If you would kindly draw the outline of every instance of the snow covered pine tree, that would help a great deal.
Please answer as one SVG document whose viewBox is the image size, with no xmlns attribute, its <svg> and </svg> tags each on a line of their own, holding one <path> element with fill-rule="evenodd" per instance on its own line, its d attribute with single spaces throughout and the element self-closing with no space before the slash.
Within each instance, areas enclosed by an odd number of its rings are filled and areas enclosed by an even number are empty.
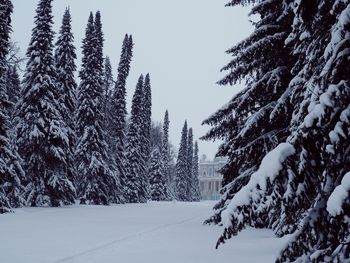
<svg viewBox="0 0 350 263">
<path fill-rule="evenodd" d="M 198 160 L 198 154 L 199 150 L 198 147 L 198 143 L 196 142 L 194 147 L 193 140 L 193 130 L 191 127 L 188 131 L 188 149 L 187 153 L 188 157 L 188 186 L 187 184 L 189 194 L 188 201 L 200 201 L 200 197 L 199 182 L 198 177 L 199 173 Z"/>
<path fill-rule="evenodd" d="M 192 189 L 193 181 L 192 183 L 193 175 L 192 176 L 193 168 L 193 155 L 194 151 L 193 146 L 194 148 L 193 141 L 193 129 L 191 128 L 190 127 L 188 131 L 187 146 L 187 166 L 188 164 L 187 171 L 187 191 L 189 196 L 188 197 L 189 201 L 192 201 L 193 193 L 192 194 Z"/>
<path fill-rule="evenodd" d="M 285 193 L 287 215 L 291 218 L 293 211 L 287 210 L 292 202 L 295 207 L 303 203 L 311 203 L 306 209 L 298 229 L 293 238 L 280 255 L 278 262 L 293 261 L 297 260 L 307 262 L 333 262 L 337 263 L 350 262 L 350 185 L 348 173 L 350 169 L 350 129 L 350 54 L 350 1 L 318 1 L 311 5 L 305 1 L 295 1 L 293 32 L 286 43 L 294 46 L 293 50 L 298 50 L 298 64 L 302 66 L 295 76 L 301 91 L 299 96 L 303 99 L 292 115 L 301 118 L 292 122 L 292 132 L 288 140 L 296 149 L 295 161 L 290 169 L 297 171 L 293 177 L 289 179 L 289 185 Z"/>
<path fill-rule="evenodd" d="M 147 175 L 148 166 L 150 151 L 151 111 L 151 87 L 149 74 L 147 74 L 145 80 L 142 74 L 139 78 L 133 98 L 132 102 L 131 117 L 127 137 L 127 174 L 125 182 L 127 191 L 126 193 L 128 202 L 134 203 L 136 202 L 143 203 L 147 202 L 149 195 L 149 179 Z"/>
<path fill-rule="evenodd" d="M 115 83 L 113 79 L 112 66 L 110 60 L 111 59 L 107 56 L 104 60 L 103 82 L 103 100 L 102 104 L 103 110 L 103 115 L 104 119 L 103 123 L 103 127 L 107 134 L 106 135 L 106 140 L 109 146 L 110 149 L 112 147 L 111 146 L 108 128 L 108 124 L 110 112 L 111 102 L 111 96 L 113 93 L 113 91 Z"/>
<path fill-rule="evenodd" d="M 155 148 L 157 149 L 154 149 L 151 155 L 150 161 L 149 172 L 150 192 L 150 196 L 153 201 L 162 201 L 166 200 L 166 187 L 164 179 L 163 170 L 164 172 L 160 151 L 159 153 L 159 149 Z"/>
<path fill-rule="evenodd" d="M 100 11 L 97 11 L 95 15 L 94 26 L 94 37 L 96 38 L 95 55 L 94 57 L 96 61 L 95 60 L 96 65 L 95 66 L 99 76 L 99 81 L 103 84 L 104 61 L 103 50 L 104 35 L 102 30 L 102 26 L 101 15 Z M 101 100 L 100 104 L 102 105 L 102 101 Z M 103 95 L 103 90 L 102 93 Z"/>
<path fill-rule="evenodd" d="M 126 153 L 127 161 L 125 186 L 126 188 L 126 201 L 130 203 L 143 203 L 147 201 L 145 191 L 148 190 L 142 188 L 143 177 L 144 168 L 143 155 L 141 143 L 141 126 L 143 123 L 143 118 L 142 114 L 143 108 L 142 104 L 143 102 L 143 92 L 144 78 L 142 74 L 138 80 L 137 86 L 133 96 L 132 103 L 130 123 L 128 130 L 127 139 Z"/>
<path fill-rule="evenodd" d="M 185 121 L 182 131 L 179 151 L 176 165 L 175 178 L 175 196 L 178 201 L 188 201 L 189 199 L 188 186 L 188 136 L 187 121 Z"/>
<path fill-rule="evenodd" d="M 166 192 L 167 199 L 170 199 L 172 195 L 171 190 L 171 182 L 170 173 L 171 175 L 170 168 L 170 158 L 171 160 L 169 145 L 169 123 L 170 125 L 168 109 L 166 111 L 164 116 L 163 127 L 162 141 L 161 152 L 161 156 L 163 164 L 162 165 L 163 169 L 164 183 L 166 188 L 165 192 Z"/>
<path fill-rule="evenodd" d="M 76 57 L 74 42 L 74 38 L 71 27 L 71 17 L 69 9 L 67 7 L 63 17 L 58 39 L 56 43 L 55 58 L 55 64 L 57 76 L 57 87 L 59 95 L 59 99 L 60 107 L 67 130 L 69 145 L 67 153 L 67 163 L 69 174 L 69 178 L 71 181 L 76 183 L 76 168 L 74 162 L 74 156 L 76 143 L 75 126 L 75 120 L 77 97 L 76 99 L 77 85 L 74 76 L 76 69 L 75 61 Z"/>
<path fill-rule="evenodd" d="M 222 223 L 225 227 L 225 231 L 218 241 L 218 245 L 239 232 L 247 226 L 272 228 L 278 236 L 292 233 L 293 237 L 279 256 L 276 262 L 349 262 L 349 241 L 350 186 L 348 173 L 350 168 L 349 152 L 350 96 L 349 78 L 350 64 L 349 50 L 350 44 L 350 1 L 327 0 L 323 1 L 279 1 L 261 1 L 253 7 L 252 13 L 260 15 L 261 19 L 255 24 L 256 28 L 251 36 L 228 51 L 234 58 L 224 69 L 231 71 L 219 84 L 232 84 L 247 77 L 247 88 L 233 98 L 229 104 L 209 118 L 206 123 L 214 126 L 205 139 L 223 138 L 225 142 L 219 149 L 219 155 L 229 157 L 228 164 L 223 168 L 224 175 L 225 191 L 221 201 L 216 206 L 216 214 L 207 222 Z M 235 0 L 228 5 L 244 4 L 252 1 Z"/>
<path fill-rule="evenodd" d="M 198 142 L 196 141 L 195 140 L 194 149 L 194 153 L 192 163 L 192 172 L 191 189 L 192 201 L 200 201 L 201 198 L 199 186 L 199 158 L 198 154 L 199 154 Z"/>
<path fill-rule="evenodd" d="M 122 187 L 125 194 L 126 192 L 127 160 L 125 152 L 126 152 L 126 119 L 127 115 L 126 102 L 126 81 L 129 74 L 132 57 L 133 43 L 132 36 L 125 35 L 122 47 L 122 49 L 118 69 L 118 73 L 116 83 L 112 95 L 110 109 L 107 116 L 108 128 L 107 128 L 110 151 L 116 163 Z"/>
<path fill-rule="evenodd" d="M 152 123 L 151 116 L 152 103 L 151 94 L 151 87 L 150 76 L 148 73 L 145 78 L 143 89 L 142 106 L 142 123 L 140 127 L 141 128 L 140 133 L 141 138 L 142 164 L 142 183 L 141 185 L 142 189 L 145 189 L 144 194 L 146 195 L 141 198 L 148 199 L 149 197 L 149 181 L 148 172 L 150 159 L 151 149 L 150 141 L 151 131 L 151 127 Z"/>
<path fill-rule="evenodd" d="M 32 32 L 32 36 L 27 53 L 28 59 L 24 76 L 23 87 L 21 94 L 21 100 L 18 111 L 20 120 L 17 129 L 19 153 L 24 160 L 24 166 L 27 182 L 26 191 L 28 205 L 37 206 L 47 205 L 52 206 L 59 206 L 73 203 L 75 198 L 75 189 L 72 182 L 69 179 L 67 164 L 69 148 L 69 143 L 68 130 L 63 121 L 63 117 L 61 111 L 62 104 L 59 103 L 59 94 L 56 79 L 57 76 L 54 65 L 53 49 L 52 12 L 52 0 L 40 0 L 36 11 L 35 22 L 35 26 Z"/>
<path fill-rule="evenodd" d="M 234 47 L 227 51 L 234 59 L 222 70 L 228 70 L 232 69 L 232 73 L 218 83 L 222 85 L 234 84 L 248 75 L 253 76 L 259 71 L 255 78 L 247 78 L 247 88 L 239 93 L 224 107 L 207 119 L 204 123 L 215 127 L 203 139 L 221 139 L 225 142 L 220 146 L 217 156 L 228 156 L 228 162 L 221 170 L 224 177 L 223 182 L 223 196 L 215 207 L 216 213 L 208 222 L 220 223 L 221 219 L 221 213 L 235 194 L 248 182 L 253 172 L 257 170 L 264 156 L 287 137 L 288 120 L 282 113 L 274 117 L 278 121 L 269 123 L 271 114 L 274 110 L 274 106 L 288 84 L 290 67 L 286 65 L 292 60 L 288 50 L 284 45 L 284 39 L 287 35 L 291 22 L 290 14 L 284 14 L 282 8 L 283 2 L 273 1 L 268 5 L 264 2 L 252 8 L 252 14 L 260 14 L 265 18 L 256 25 L 256 29 L 251 36 Z M 275 12 L 270 12 L 266 7 L 275 8 Z M 267 60 L 266 57 L 274 57 L 280 59 Z M 242 1 L 236 1 L 229 5 L 237 4 Z M 261 68 L 262 62 L 267 63 Z M 284 109 L 280 104 L 278 108 Z"/>
<path fill-rule="evenodd" d="M 183 128 L 182 132 L 179 152 L 175 169 L 175 195 L 177 200 L 182 201 L 199 201 L 200 199 L 199 187 L 198 178 L 198 147 L 197 142 L 195 150 L 193 147 L 193 129 L 191 128 L 187 130 L 187 121 L 186 121 Z"/>
<path fill-rule="evenodd" d="M 101 107 L 103 96 L 102 66 L 103 66 L 101 35 L 100 28 L 96 29 L 92 12 L 90 14 L 86 30 L 85 38 L 83 41 L 83 51 L 82 68 L 79 74 L 81 81 L 78 91 L 77 135 L 78 139 L 76 154 L 77 166 L 79 177 L 78 193 L 82 204 L 102 204 L 106 205 L 112 202 L 120 202 L 120 185 L 115 171 L 110 168 L 107 151 L 108 147 L 105 140 L 105 134 L 102 128 L 103 114 L 102 116 Z M 99 24 L 98 18 L 96 23 Z"/>
<path fill-rule="evenodd" d="M 150 199 L 157 201 L 162 201 L 169 200 L 168 183 L 168 178 L 166 174 L 169 168 L 169 162 L 165 162 L 165 160 L 170 160 L 170 156 L 166 155 L 165 158 L 162 154 L 163 150 L 165 152 L 164 148 L 164 143 L 166 143 L 166 149 L 169 149 L 168 139 L 163 138 L 165 137 L 163 133 L 165 128 L 167 134 L 167 127 L 162 127 L 163 125 L 159 123 L 152 122 L 151 129 L 150 146 L 151 144 L 151 155 L 149 167 L 148 171 L 148 175 L 150 187 Z M 167 170 L 163 167 L 167 165 Z M 166 111 L 166 120 L 168 117 Z M 161 169 L 159 172 L 159 166 Z M 168 124 L 170 123 L 165 120 Z"/>
<path fill-rule="evenodd" d="M 0 214 L 11 211 L 11 207 L 18 207 L 24 204 L 24 200 L 22 197 L 23 189 L 21 184 L 24 178 L 24 173 L 20 164 L 20 159 L 14 147 L 12 147 L 9 135 L 9 108 L 11 104 L 7 95 L 6 78 L 6 73 L 7 67 L 6 58 L 8 54 L 11 25 L 11 15 L 13 8 L 11 1 L 7 0 L 0 0 Z"/>
</svg>

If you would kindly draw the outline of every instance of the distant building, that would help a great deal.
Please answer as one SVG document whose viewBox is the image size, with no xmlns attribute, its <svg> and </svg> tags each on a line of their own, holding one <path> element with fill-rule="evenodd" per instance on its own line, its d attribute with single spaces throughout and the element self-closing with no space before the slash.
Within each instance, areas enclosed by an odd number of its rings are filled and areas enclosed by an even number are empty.
<svg viewBox="0 0 350 263">
<path fill-rule="evenodd" d="M 223 176 L 218 172 L 227 162 L 226 158 L 214 158 L 214 160 L 207 160 L 204 154 L 200 161 L 199 166 L 199 179 L 201 196 L 202 200 L 217 200 L 221 197 L 219 192 L 221 188 Z"/>
</svg>

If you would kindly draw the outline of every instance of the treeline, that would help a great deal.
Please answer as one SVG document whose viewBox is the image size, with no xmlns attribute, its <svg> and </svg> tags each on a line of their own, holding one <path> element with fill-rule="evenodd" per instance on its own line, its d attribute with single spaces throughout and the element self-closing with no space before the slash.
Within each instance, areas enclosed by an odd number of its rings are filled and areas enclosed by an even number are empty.
<svg viewBox="0 0 350 263">
<path fill-rule="evenodd" d="M 90 13 L 82 46 L 82 63 L 79 73 L 79 84 L 75 79 L 77 68 L 75 61 L 77 57 L 71 25 L 70 9 L 66 9 L 56 43 L 54 43 L 52 0 L 40 0 L 36 10 L 35 22 L 30 43 L 26 54 L 28 58 L 22 82 L 15 66 L 11 65 L 8 61 L 10 42 L 12 4 L 10 0 L 0 0 L 0 105 L 0 213 L 9 211 L 13 208 L 23 206 L 57 206 L 73 204 L 78 200 L 81 204 L 142 203 L 148 200 L 170 200 L 174 198 L 181 200 L 177 194 L 175 178 L 181 174 L 174 173 L 174 156 L 171 155 L 169 139 L 169 117 L 167 111 L 158 145 L 152 145 L 152 102 L 151 79 L 149 74 L 139 76 L 133 97 L 130 117 L 127 113 L 126 100 L 126 83 L 129 73 L 133 55 L 133 39 L 131 35 L 125 35 L 118 67 L 116 80 L 114 82 L 110 59 L 103 54 L 104 37 L 100 12 Z M 188 164 L 193 168 L 180 175 L 186 177 L 187 182 L 191 183 L 192 174 L 198 173 L 198 165 L 193 162 L 197 158 L 193 151 L 188 150 Z M 200 200 L 192 197 L 185 200 Z"/>
<path fill-rule="evenodd" d="M 291 234 L 290 240 L 280 253 L 276 262 L 349 262 L 350 254 L 350 142 L 350 1 L 326 0 L 321 1 L 291 0 L 269 0 L 263 1 L 233 0 L 227 6 L 255 3 L 251 13 L 261 18 L 255 24 L 255 31 L 247 38 L 227 51 L 233 58 L 222 70 L 228 73 L 218 84 L 223 85 L 232 85 L 242 80 L 246 80 L 246 88 L 237 95 L 224 107 L 208 118 L 205 123 L 213 126 L 204 139 L 224 139 L 217 155 L 229 157 L 229 161 L 223 169 L 224 181 L 223 196 L 215 207 L 215 214 L 206 223 L 224 224 L 225 229 L 218 241 L 219 245 L 249 226 L 260 228 L 265 227 L 272 228 L 278 237 Z"/>
</svg>

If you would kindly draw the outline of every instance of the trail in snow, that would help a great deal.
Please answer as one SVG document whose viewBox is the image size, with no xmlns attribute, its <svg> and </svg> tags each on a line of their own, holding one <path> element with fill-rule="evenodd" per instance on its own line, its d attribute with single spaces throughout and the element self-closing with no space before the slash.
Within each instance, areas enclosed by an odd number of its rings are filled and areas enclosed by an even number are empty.
<svg viewBox="0 0 350 263">
<path fill-rule="evenodd" d="M 266 263 L 273 262 L 286 240 L 273 238 L 271 231 L 248 229 L 215 251 L 215 246 L 217 239 L 222 232 L 222 228 L 215 226 L 203 226 L 202 222 L 210 215 L 213 202 L 188 203 L 158 202 L 151 202 L 147 204 L 133 204 L 109 206 L 75 206 L 59 208 L 31 208 L 19 209 L 13 214 L 0 215 L 0 262 L 9 263 L 114 263 L 122 262 L 135 263 L 145 262 L 160 263 L 202 263 L 211 262 L 230 263 L 234 262 L 245 263 Z"/>
<path fill-rule="evenodd" d="M 189 219 L 183 220 L 179 222 L 168 224 L 161 225 L 145 231 L 129 235 L 109 242 L 81 252 L 74 255 L 68 256 L 54 262 L 55 263 L 59 263 L 68 262 L 79 257 L 84 256 L 88 254 L 102 250 L 114 245 L 116 245 L 125 241 L 127 241 L 131 239 L 137 238 L 141 236 L 156 232 L 156 231 L 170 227 L 178 225 L 180 225 L 198 218 L 198 216 Z"/>
</svg>

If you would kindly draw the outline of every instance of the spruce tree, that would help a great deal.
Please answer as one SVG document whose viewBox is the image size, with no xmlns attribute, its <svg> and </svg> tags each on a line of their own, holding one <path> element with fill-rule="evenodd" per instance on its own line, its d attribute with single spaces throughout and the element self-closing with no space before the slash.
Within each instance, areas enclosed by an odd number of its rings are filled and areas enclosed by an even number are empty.
<svg viewBox="0 0 350 263">
<path fill-rule="evenodd" d="M 56 43 L 55 57 L 55 61 L 57 76 L 57 80 L 61 96 L 60 98 L 68 112 L 65 112 L 64 117 L 67 121 L 66 121 L 70 128 L 74 131 L 74 125 L 70 122 L 74 122 L 73 117 L 76 110 L 76 100 L 77 84 L 74 78 L 74 75 L 76 71 L 75 59 L 77 58 L 75 50 L 74 41 L 74 37 L 72 32 L 71 23 L 71 17 L 69 7 L 65 11 L 65 12 L 63 17 L 58 39 Z"/>
<path fill-rule="evenodd" d="M 76 168 L 74 162 L 74 156 L 76 141 L 75 128 L 75 120 L 77 97 L 77 85 L 74 75 L 76 71 L 75 59 L 77 58 L 74 45 L 74 37 L 72 31 L 70 10 L 67 8 L 64 13 L 58 39 L 56 43 L 55 58 L 55 65 L 57 76 L 57 85 L 59 96 L 59 101 L 61 106 L 61 110 L 65 124 L 68 130 L 69 147 L 67 164 L 69 171 L 69 178 L 74 182 L 76 178 Z"/>
<path fill-rule="evenodd" d="M 7 0 L 0 0 L 0 29 L 1 27 L 0 36 L 0 214 L 11 211 L 11 207 L 18 207 L 24 204 L 24 200 L 22 197 L 23 189 L 21 184 L 24 176 L 24 173 L 20 164 L 20 159 L 16 151 L 12 146 L 9 134 L 9 108 L 11 104 L 7 95 L 6 78 L 6 74 L 7 64 L 6 60 L 9 50 L 9 41 L 11 29 L 11 16 L 13 9 L 11 1 Z"/>
<path fill-rule="evenodd" d="M 284 2 L 274 0 L 268 3 L 263 2 L 253 7 L 252 14 L 258 14 L 265 18 L 256 25 L 256 30 L 246 39 L 227 51 L 234 58 L 221 70 L 230 72 L 218 84 L 223 85 L 232 85 L 244 79 L 247 80 L 247 87 L 232 98 L 230 102 L 207 119 L 203 124 L 214 126 L 203 139 L 219 139 L 225 141 L 219 148 L 217 156 L 222 157 L 228 157 L 228 162 L 221 170 L 223 177 L 223 194 L 221 199 L 215 206 L 215 215 L 206 222 L 221 223 L 221 212 L 226 209 L 229 202 L 242 187 L 247 184 L 251 176 L 258 168 L 264 156 L 287 138 L 288 133 L 290 113 L 288 109 L 292 106 L 291 102 L 281 100 L 287 95 L 293 94 L 285 89 L 290 81 L 294 58 L 290 53 L 291 49 L 284 44 L 285 39 L 291 31 L 292 18 L 289 9 L 285 10 Z M 274 221 L 264 222 L 266 217 L 259 216 L 260 224 L 267 226 Z M 229 5 L 235 5 L 239 2 L 246 3 L 247 1 L 234 1 Z M 265 59 L 272 56 L 278 58 L 273 60 Z M 268 12 L 274 8 L 275 12 Z M 251 77 L 246 79 L 246 75 Z"/>
<path fill-rule="evenodd" d="M 110 110 L 107 116 L 109 145 L 111 154 L 114 158 L 120 178 L 123 189 L 126 185 L 126 173 L 127 159 L 125 154 L 126 148 L 126 119 L 127 115 L 126 102 L 126 81 L 129 74 L 132 55 L 133 45 L 132 36 L 125 35 L 122 47 L 122 49 L 118 69 L 117 79 L 115 85 L 110 104 Z"/>
<path fill-rule="evenodd" d="M 142 134 L 141 134 L 143 122 L 143 92 L 144 78 L 142 74 L 138 80 L 137 86 L 133 96 L 132 103 L 130 122 L 128 129 L 127 139 L 126 154 L 127 160 L 125 184 L 126 196 L 126 201 L 130 203 L 143 203 L 147 201 L 146 196 L 146 189 L 142 188 L 144 179 L 142 178 L 144 170 L 143 156 L 142 147 Z"/>
<path fill-rule="evenodd" d="M 105 88 L 104 75 L 105 72 L 104 67 L 105 59 L 103 55 L 104 40 L 104 36 L 102 28 L 102 24 L 101 15 L 100 11 L 97 11 L 95 15 L 94 23 L 95 45 L 95 58 L 94 62 L 96 63 L 95 66 L 97 81 L 99 84 L 102 90 L 101 91 L 102 97 L 99 101 L 99 106 L 101 113 L 101 122 L 103 126 L 104 124 L 105 117 L 104 98 L 104 92 Z M 106 133 L 107 132 L 103 129 L 104 133 Z M 105 137 L 107 136 L 106 134 Z"/>
<path fill-rule="evenodd" d="M 341 1 L 322 1 L 318 3 L 305 1 L 263 1 L 253 7 L 253 12 L 261 17 L 252 36 L 230 50 L 234 58 L 225 69 L 230 73 L 219 83 L 224 84 L 232 84 L 243 77 L 248 78 L 247 88 L 232 99 L 229 104 L 209 118 L 206 122 L 214 127 L 205 138 L 221 138 L 225 141 L 219 150 L 219 155 L 228 156 L 229 160 L 224 169 L 225 192 L 211 221 L 224 224 L 225 229 L 219 240 L 218 245 L 248 226 L 272 228 L 277 236 L 281 236 L 293 233 L 293 237 L 282 251 L 276 262 L 345 262 L 349 257 L 349 185 L 348 181 L 349 161 L 349 119 L 350 115 L 349 76 L 349 57 L 347 53 L 349 46 L 350 5 Z M 231 6 L 249 1 L 232 1 Z"/>
<path fill-rule="evenodd" d="M 188 135 L 187 122 L 186 120 L 182 130 L 180 146 L 175 171 L 175 196 L 178 201 L 188 201 Z"/>
<path fill-rule="evenodd" d="M 288 180 L 288 187 L 285 192 L 284 217 L 280 224 L 291 221 L 294 211 L 304 212 L 304 216 L 300 222 L 293 238 L 282 252 L 277 262 L 293 261 L 336 262 L 346 262 L 350 255 L 349 235 L 350 223 L 348 216 L 350 212 L 349 172 L 350 166 L 349 146 L 350 88 L 350 56 L 344 55 L 350 48 L 350 4 L 339 1 L 323 1 L 316 5 L 311 5 L 301 2 L 295 4 L 293 27 L 293 33 L 289 39 L 295 50 L 299 50 L 298 63 L 303 66 L 299 68 L 295 78 L 301 79 L 298 85 L 301 90 L 300 95 L 300 106 L 295 108 L 293 114 L 291 134 L 287 140 L 295 147 L 295 156 L 290 166 L 294 176 Z"/>
<path fill-rule="evenodd" d="M 173 194 L 171 192 L 170 163 L 170 159 L 171 159 L 170 155 L 169 142 L 169 124 L 170 124 L 168 111 L 167 109 L 164 116 L 163 127 L 163 135 L 162 139 L 161 156 L 163 164 L 162 167 L 163 165 L 164 184 L 166 188 L 165 191 L 168 199 L 170 199 Z"/>
<path fill-rule="evenodd" d="M 52 0 L 41 0 L 36 10 L 35 22 L 35 26 L 32 32 L 32 36 L 27 53 L 28 60 L 24 76 L 23 87 L 18 111 L 20 120 L 17 131 L 18 137 L 18 148 L 21 156 L 24 160 L 24 167 L 27 179 L 27 184 L 26 191 L 28 204 L 32 206 L 42 206 L 44 205 L 55 206 L 74 203 L 75 195 L 75 190 L 73 185 L 69 178 L 69 174 L 67 166 L 67 153 L 69 150 L 68 130 L 63 121 L 63 117 L 61 113 L 61 106 L 59 102 L 59 89 L 57 85 L 57 76 L 54 65 L 53 46 L 53 42 L 54 33 L 52 30 Z"/>
<path fill-rule="evenodd" d="M 166 190 L 163 171 L 161 155 L 159 151 L 159 149 L 154 149 L 151 155 L 150 161 L 149 172 L 150 194 L 151 200 L 156 201 L 162 201 L 166 200 Z"/>
<path fill-rule="evenodd" d="M 142 106 L 142 110 L 141 115 L 142 123 L 140 132 L 141 140 L 141 145 L 142 159 L 140 160 L 141 166 L 142 183 L 141 186 L 144 191 L 145 196 L 140 197 L 147 200 L 149 196 L 149 176 L 148 172 L 151 150 L 150 140 L 151 132 L 151 124 L 152 126 L 151 113 L 152 102 L 151 99 L 151 88 L 150 77 L 148 73 L 145 78 L 143 89 Z"/>
<path fill-rule="evenodd" d="M 191 201 L 192 201 L 192 195 L 193 195 L 192 190 L 193 186 L 192 188 L 193 181 L 192 183 L 193 177 L 192 173 L 193 171 L 193 152 L 194 154 L 193 147 L 194 147 L 193 142 L 193 129 L 191 128 L 190 127 L 188 131 L 187 148 L 187 166 L 188 164 L 187 171 L 187 186 L 188 200 Z"/>
<path fill-rule="evenodd" d="M 143 92 L 143 109 L 144 107 L 143 114 L 143 143 L 142 141 L 143 152 L 146 157 L 150 156 L 150 137 L 152 121 L 151 118 L 152 107 L 151 90 L 150 76 L 148 73 L 145 78 Z"/>
<path fill-rule="evenodd" d="M 192 166 L 192 172 L 191 185 L 191 189 L 190 194 L 191 192 L 191 200 L 194 201 L 200 201 L 201 198 L 199 186 L 199 158 L 198 154 L 199 154 L 198 142 L 196 141 L 195 140 L 193 157 Z"/>
<path fill-rule="evenodd" d="M 81 81 L 79 88 L 78 99 L 77 129 L 78 141 L 76 153 L 77 166 L 79 178 L 78 192 L 81 204 L 102 204 L 106 205 L 112 202 L 120 202 L 120 195 L 119 182 L 114 171 L 110 169 L 105 134 L 102 128 L 102 114 L 100 105 L 103 98 L 102 71 L 100 67 L 98 52 L 97 51 L 102 45 L 101 40 L 95 30 L 94 18 L 91 12 L 86 29 L 85 39 L 83 41 L 83 51 L 82 68 L 79 74 Z"/>
<path fill-rule="evenodd" d="M 104 61 L 103 82 L 103 100 L 102 104 L 103 108 L 103 119 L 104 117 L 103 125 L 104 129 L 106 132 L 106 140 L 109 146 L 109 150 L 111 147 L 111 143 L 113 143 L 113 141 L 111 141 L 109 128 L 110 128 L 109 122 L 111 119 L 111 94 L 113 93 L 114 85 L 113 75 L 112 70 L 112 66 L 110 60 L 111 59 L 107 56 Z M 111 152 L 108 153 L 111 154 Z"/>
<path fill-rule="evenodd" d="M 95 35 L 96 41 L 95 54 L 96 58 L 96 68 L 101 76 L 103 75 L 104 69 L 104 62 L 103 49 L 104 37 L 102 29 L 101 13 L 98 10 L 95 15 L 94 28 Z M 98 80 L 102 83 L 103 82 L 103 78 L 102 78 Z"/>
</svg>

